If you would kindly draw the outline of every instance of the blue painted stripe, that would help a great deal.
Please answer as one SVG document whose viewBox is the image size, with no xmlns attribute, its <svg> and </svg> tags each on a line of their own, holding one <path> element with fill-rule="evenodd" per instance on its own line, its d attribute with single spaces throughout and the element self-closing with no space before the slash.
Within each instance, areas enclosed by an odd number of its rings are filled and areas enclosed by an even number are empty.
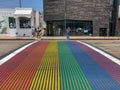
<svg viewBox="0 0 120 90">
<path fill-rule="evenodd" d="M 70 42 L 66 42 L 68 46 L 72 52 L 80 66 L 88 80 L 93 90 L 120 90 L 120 86 L 108 73 L 93 60 L 92 59 L 89 55 L 88 55 L 75 44 L 76 43 Z"/>
</svg>

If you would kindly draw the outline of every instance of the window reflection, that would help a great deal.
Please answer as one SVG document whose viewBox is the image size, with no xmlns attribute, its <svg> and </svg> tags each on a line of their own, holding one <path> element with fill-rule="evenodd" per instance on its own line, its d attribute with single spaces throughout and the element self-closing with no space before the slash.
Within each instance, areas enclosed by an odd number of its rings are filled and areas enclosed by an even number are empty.
<svg viewBox="0 0 120 90">
<path fill-rule="evenodd" d="M 9 17 L 9 28 L 16 28 L 16 24 L 15 19 L 14 17 Z"/>
<path fill-rule="evenodd" d="M 70 20 L 66 20 L 66 28 L 69 27 L 70 27 L 70 35 L 73 36 L 83 36 L 84 35 L 89 36 L 93 35 L 93 22 L 91 21 L 82 21 Z M 65 22 L 63 21 L 55 21 L 51 22 L 47 22 L 48 28 L 48 35 L 60 36 L 64 36 L 66 32 L 65 29 Z"/>
<path fill-rule="evenodd" d="M 22 17 L 18 18 L 20 19 L 20 28 L 31 28 L 31 19 L 26 17 Z"/>
</svg>

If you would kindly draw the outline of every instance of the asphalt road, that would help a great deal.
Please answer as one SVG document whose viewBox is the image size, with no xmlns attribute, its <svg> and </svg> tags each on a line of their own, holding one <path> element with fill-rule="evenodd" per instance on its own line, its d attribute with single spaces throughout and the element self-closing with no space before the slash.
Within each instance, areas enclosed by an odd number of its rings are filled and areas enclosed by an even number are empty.
<svg viewBox="0 0 120 90">
<path fill-rule="evenodd" d="M 77 41 L 53 41 L 47 40 L 49 41 L 39 41 L 33 44 L 21 52 L 10 59 L 5 63 L 0 66 L 0 89 L 3 90 L 55 90 L 120 90 L 120 63 L 118 63 L 118 60 L 110 60 L 115 58 L 111 57 L 111 58 L 104 57 L 105 53 L 103 54 L 99 53 L 85 45 L 81 42 Z M 91 40 L 91 43 L 95 43 L 94 41 L 92 42 Z M 95 42 L 98 43 L 98 41 Z"/>
<path fill-rule="evenodd" d="M 120 59 L 120 40 L 84 40 L 83 42 L 89 43 L 89 44 L 98 48 L 116 57 L 119 59 Z"/>
<path fill-rule="evenodd" d="M 0 59 L 4 57 L 15 50 L 33 41 L 31 40 L 4 40 L 0 41 Z"/>
<path fill-rule="evenodd" d="M 100 49 L 118 58 L 119 60 L 120 58 L 120 40 L 80 40 L 87 43 Z M 5 56 L 18 48 L 22 47 L 22 46 L 27 44 L 28 43 L 32 42 L 34 40 L 2 40 L 4 41 L 0 41 L 0 59 L 4 57 Z"/>
</svg>

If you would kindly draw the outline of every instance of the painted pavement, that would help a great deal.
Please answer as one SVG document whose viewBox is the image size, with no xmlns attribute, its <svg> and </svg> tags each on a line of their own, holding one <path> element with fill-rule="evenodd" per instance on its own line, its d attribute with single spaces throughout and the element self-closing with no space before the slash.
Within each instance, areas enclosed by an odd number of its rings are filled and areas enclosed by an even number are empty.
<svg viewBox="0 0 120 90">
<path fill-rule="evenodd" d="M 81 43 L 79 43 L 75 41 L 40 41 L 33 44 L 22 51 L 13 57 L 8 61 L 0 66 L 0 90 L 120 90 L 120 66 L 117 64 L 113 62 L 101 54 L 86 46 Z"/>
</svg>

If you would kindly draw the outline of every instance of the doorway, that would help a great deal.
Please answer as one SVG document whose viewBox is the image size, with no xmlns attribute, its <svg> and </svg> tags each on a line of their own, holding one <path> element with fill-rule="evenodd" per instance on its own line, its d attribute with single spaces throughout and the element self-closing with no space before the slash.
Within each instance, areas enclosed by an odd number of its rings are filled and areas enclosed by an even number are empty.
<svg viewBox="0 0 120 90">
<path fill-rule="evenodd" d="M 107 36 L 107 28 L 100 28 L 99 31 L 99 36 Z"/>
</svg>

